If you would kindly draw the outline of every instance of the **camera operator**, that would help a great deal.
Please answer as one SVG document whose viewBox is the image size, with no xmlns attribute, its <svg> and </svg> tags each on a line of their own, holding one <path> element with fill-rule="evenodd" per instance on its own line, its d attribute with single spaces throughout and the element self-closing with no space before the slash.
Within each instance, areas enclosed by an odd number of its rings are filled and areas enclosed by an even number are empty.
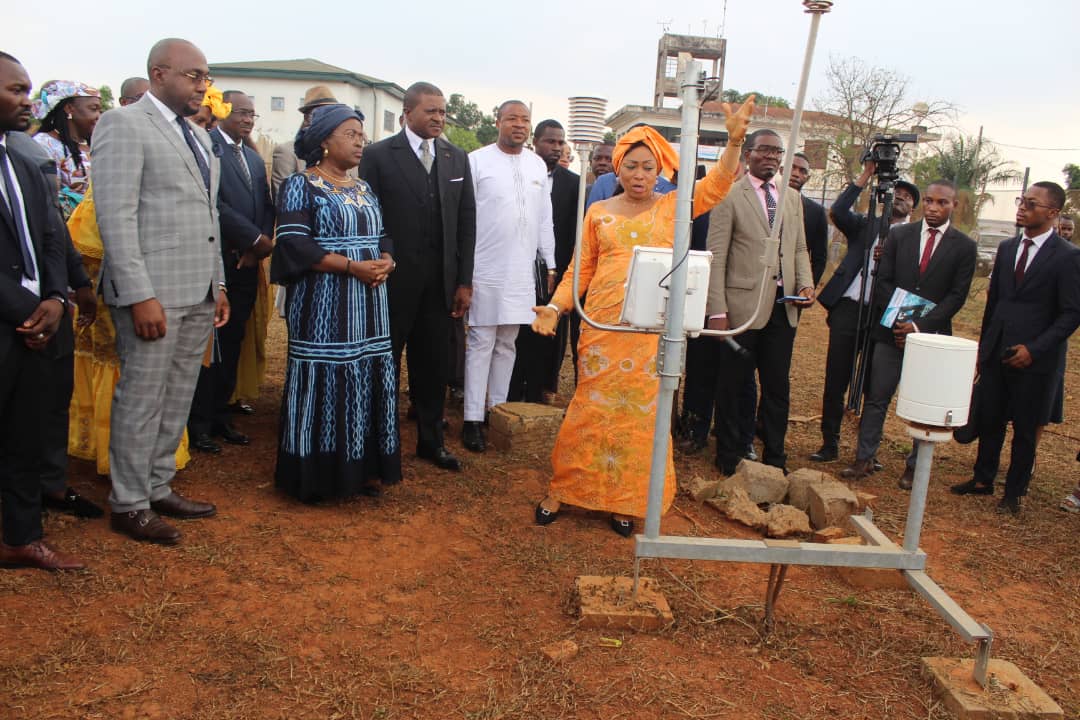
<svg viewBox="0 0 1080 720">
<path fill-rule="evenodd" d="M 852 208 L 862 191 L 869 185 L 878 168 L 872 160 L 867 160 L 861 175 L 842 192 L 831 206 L 830 214 L 835 225 L 843 234 L 847 243 L 847 253 L 817 298 L 828 311 L 827 323 L 830 330 L 828 345 L 821 419 L 822 447 L 810 456 L 811 461 L 826 462 L 837 460 L 839 437 L 844 410 L 844 399 L 859 351 L 864 345 L 864 332 L 871 323 L 870 303 L 873 278 L 868 276 L 863 285 L 863 269 L 869 245 L 875 265 L 881 251 L 879 237 L 883 218 L 876 218 L 872 224 L 869 215 L 854 212 Z M 895 184 L 893 204 L 889 224 L 904 223 L 921 199 L 917 187 L 899 179 Z M 870 354 L 866 354 L 864 378 L 870 375 Z"/>
<path fill-rule="evenodd" d="M 871 336 L 873 357 L 864 411 L 861 417 L 856 461 L 840 473 L 843 478 L 858 481 L 873 472 L 873 461 L 879 447 L 886 413 L 900 378 L 906 335 L 916 332 L 952 335 L 951 319 L 963 306 L 967 299 L 976 264 L 976 242 L 951 225 L 951 215 L 957 204 L 955 186 L 948 180 L 936 180 L 928 186 L 923 196 L 924 216 L 923 221 L 892 226 L 883 250 L 873 291 Z M 906 290 L 934 303 L 934 308 L 914 321 L 894 323 L 892 328 L 883 326 L 879 320 L 889 305 L 894 289 Z M 916 441 L 898 485 L 903 489 L 910 490 L 914 474 Z"/>
</svg>

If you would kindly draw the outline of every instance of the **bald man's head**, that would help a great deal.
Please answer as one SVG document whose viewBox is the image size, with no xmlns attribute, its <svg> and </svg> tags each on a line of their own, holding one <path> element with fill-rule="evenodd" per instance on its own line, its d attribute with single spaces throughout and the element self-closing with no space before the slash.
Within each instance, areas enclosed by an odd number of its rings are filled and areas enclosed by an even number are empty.
<svg viewBox="0 0 1080 720">
<path fill-rule="evenodd" d="M 205 56 L 200 49 L 186 39 L 168 38 L 157 42 L 150 51 L 147 64 L 151 90 L 154 96 L 178 115 L 187 117 L 196 113 L 201 105 L 207 86 L 212 82 Z"/>
</svg>

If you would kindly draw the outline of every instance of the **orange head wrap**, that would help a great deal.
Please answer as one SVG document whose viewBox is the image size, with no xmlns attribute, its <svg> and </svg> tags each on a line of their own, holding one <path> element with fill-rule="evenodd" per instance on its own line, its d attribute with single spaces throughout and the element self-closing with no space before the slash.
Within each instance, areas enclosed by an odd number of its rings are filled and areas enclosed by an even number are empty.
<svg viewBox="0 0 1080 720">
<path fill-rule="evenodd" d="M 210 108 L 213 116 L 219 120 L 225 119 L 231 114 L 232 104 L 223 101 L 223 92 L 211 84 L 206 89 L 202 105 Z"/>
<path fill-rule="evenodd" d="M 657 131 L 647 126 L 639 126 L 624 134 L 617 142 L 613 151 L 613 164 L 616 175 L 619 171 L 623 158 L 632 146 L 638 143 L 642 143 L 652 152 L 658 164 L 658 174 L 663 174 L 666 169 L 668 178 L 678 169 L 679 163 L 678 155 L 667 140 Z"/>
</svg>

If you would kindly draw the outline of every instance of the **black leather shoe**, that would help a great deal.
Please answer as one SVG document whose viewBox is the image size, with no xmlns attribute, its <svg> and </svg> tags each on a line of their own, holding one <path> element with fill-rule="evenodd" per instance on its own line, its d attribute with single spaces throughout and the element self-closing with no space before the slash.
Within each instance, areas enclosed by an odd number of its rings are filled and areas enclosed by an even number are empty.
<svg viewBox="0 0 1080 720">
<path fill-rule="evenodd" d="M 417 456 L 431 462 L 437 467 L 441 469 L 456 472 L 461 472 L 461 462 L 444 447 L 440 447 L 433 450 L 417 450 Z"/>
<path fill-rule="evenodd" d="M 58 499 L 45 494 L 41 495 L 44 508 L 55 510 L 81 518 L 98 518 L 103 516 L 104 512 L 102 508 L 84 498 L 71 488 L 66 487 L 62 498 Z"/>
<path fill-rule="evenodd" d="M 216 508 L 213 504 L 190 500 L 174 492 L 168 496 L 158 501 L 150 501 L 151 509 L 157 514 L 179 519 L 195 519 L 211 517 L 216 514 Z"/>
<path fill-rule="evenodd" d="M 463 423 L 462 434 L 462 442 L 464 447 L 472 452 L 483 453 L 486 449 L 486 442 L 483 433 L 481 422 L 471 421 L 467 421 Z"/>
<path fill-rule="evenodd" d="M 863 480 L 873 473 L 873 460 L 857 460 L 852 464 L 840 472 L 840 477 L 846 480 L 856 481 Z"/>
<path fill-rule="evenodd" d="M 234 414 L 253 415 L 257 412 L 254 407 L 246 403 L 239 402 L 228 405 L 228 410 Z"/>
<path fill-rule="evenodd" d="M 760 459 L 752 442 L 747 447 L 745 451 L 743 456 L 744 458 L 753 462 L 757 462 Z"/>
<path fill-rule="evenodd" d="M 910 468 L 906 468 L 904 472 L 898 481 L 898 487 L 903 490 L 910 491 L 913 486 L 914 470 Z"/>
<path fill-rule="evenodd" d="M 534 516 L 536 524 L 544 526 L 551 524 L 559 517 L 559 511 L 557 510 L 553 512 L 544 508 L 541 501 L 535 508 Z"/>
<path fill-rule="evenodd" d="M 871 458 L 871 471 L 875 473 L 881 471 L 883 468 L 883 464 L 875 457 Z"/>
<path fill-rule="evenodd" d="M 993 495 L 993 486 L 981 484 L 972 479 L 964 483 L 954 485 L 950 487 L 950 492 L 957 495 Z"/>
<path fill-rule="evenodd" d="M 714 460 L 714 464 L 724 477 L 729 477 L 735 474 L 736 470 L 736 465 L 726 466 L 719 457 Z"/>
<path fill-rule="evenodd" d="M 201 433 L 190 438 L 189 447 L 194 450 L 204 453 L 217 454 L 221 452 L 221 447 L 215 443 L 210 435 L 205 433 Z"/>
<path fill-rule="evenodd" d="M 809 456 L 809 459 L 814 462 L 830 462 L 835 461 L 838 457 L 838 448 L 836 445 L 828 444 L 823 444 L 821 448 Z"/>
<path fill-rule="evenodd" d="M 622 537 L 629 538 L 633 534 L 634 528 L 634 522 L 631 520 L 621 520 L 612 515 L 610 519 L 610 525 L 613 531 Z"/>
<path fill-rule="evenodd" d="M 237 445 L 246 445 L 250 444 L 250 438 L 246 435 L 238 431 L 229 424 L 224 424 L 214 428 L 213 434 L 221 438 L 227 443 Z"/>
<path fill-rule="evenodd" d="M 110 522 L 111 528 L 115 531 L 126 535 L 135 540 L 165 545 L 175 545 L 180 541 L 181 535 L 178 530 L 163 520 L 152 510 L 147 509 L 122 513 L 112 512 Z"/>
<path fill-rule="evenodd" d="M 996 509 L 998 513 L 1004 514 L 1019 515 L 1021 510 L 1021 501 L 1019 497 L 1004 497 L 998 504 Z"/>
<path fill-rule="evenodd" d="M 692 455 L 697 453 L 707 445 L 707 439 L 692 431 L 688 431 L 685 436 L 677 441 L 676 448 L 681 454 Z"/>
</svg>

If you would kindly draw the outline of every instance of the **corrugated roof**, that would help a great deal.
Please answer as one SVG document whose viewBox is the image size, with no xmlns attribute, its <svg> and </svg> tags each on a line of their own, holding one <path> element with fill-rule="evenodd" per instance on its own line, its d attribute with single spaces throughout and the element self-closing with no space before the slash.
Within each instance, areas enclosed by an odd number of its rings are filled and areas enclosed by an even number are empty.
<svg viewBox="0 0 1080 720">
<path fill-rule="evenodd" d="M 347 82 L 356 85 L 381 88 L 400 98 L 404 97 L 404 89 L 395 83 L 358 73 L 311 58 L 302 59 L 251 61 L 210 64 L 211 74 L 252 77 L 286 78 L 316 80 L 333 80 Z"/>
</svg>

